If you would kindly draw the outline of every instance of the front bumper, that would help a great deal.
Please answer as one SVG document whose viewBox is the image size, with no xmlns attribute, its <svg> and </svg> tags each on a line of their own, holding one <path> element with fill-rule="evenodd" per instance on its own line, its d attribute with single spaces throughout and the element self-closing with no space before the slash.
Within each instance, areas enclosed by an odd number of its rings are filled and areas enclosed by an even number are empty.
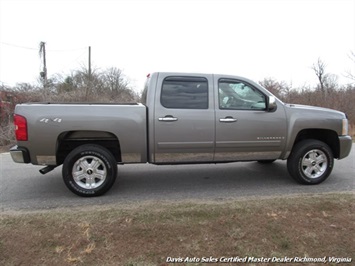
<svg viewBox="0 0 355 266">
<path fill-rule="evenodd" d="M 10 154 L 12 158 L 13 161 L 17 163 L 29 163 L 31 162 L 29 153 L 27 149 L 23 147 L 18 147 L 17 145 L 10 148 Z"/>
<path fill-rule="evenodd" d="M 339 136 L 339 139 L 340 147 L 339 155 L 338 159 L 342 159 L 348 156 L 350 153 L 352 146 L 352 140 L 351 136 Z"/>
</svg>

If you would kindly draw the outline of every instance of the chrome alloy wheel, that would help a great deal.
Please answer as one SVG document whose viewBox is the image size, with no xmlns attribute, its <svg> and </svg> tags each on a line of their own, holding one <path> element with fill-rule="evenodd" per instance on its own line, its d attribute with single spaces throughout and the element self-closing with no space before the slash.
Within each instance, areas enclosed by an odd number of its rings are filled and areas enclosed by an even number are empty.
<svg viewBox="0 0 355 266">
<path fill-rule="evenodd" d="M 301 165 L 303 173 L 309 178 L 311 179 L 318 178 L 324 174 L 327 169 L 328 164 L 328 160 L 326 154 L 321 150 L 317 149 L 313 149 L 309 151 L 308 151 L 302 159 Z"/>
<path fill-rule="evenodd" d="M 72 170 L 72 175 L 74 180 L 76 184 L 82 188 L 87 189 L 94 189 L 102 185 L 105 181 L 107 176 L 107 172 L 106 167 L 103 161 L 97 157 L 93 156 L 86 156 L 82 157 L 74 163 Z"/>
</svg>

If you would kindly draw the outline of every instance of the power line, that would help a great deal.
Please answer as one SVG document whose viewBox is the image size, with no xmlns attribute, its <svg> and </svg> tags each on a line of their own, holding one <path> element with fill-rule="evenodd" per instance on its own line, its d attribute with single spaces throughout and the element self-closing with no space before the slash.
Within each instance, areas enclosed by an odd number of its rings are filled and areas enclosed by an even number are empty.
<svg viewBox="0 0 355 266">
<path fill-rule="evenodd" d="M 80 58 L 85 54 L 88 52 L 86 50 L 84 51 L 77 57 L 75 58 L 77 59 L 72 60 L 64 65 L 64 67 L 63 67 L 58 71 L 60 72 L 65 70 L 66 69 L 74 62 L 78 63 L 79 58 Z M 85 49 L 87 49 L 86 47 Z"/>
<path fill-rule="evenodd" d="M 87 47 L 83 47 L 81 48 L 65 49 L 47 49 L 47 51 L 52 52 L 66 52 L 77 51 L 87 49 Z"/>
<path fill-rule="evenodd" d="M 7 43 L 3 42 L 0 42 L 0 44 L 1 44 L 14 47 L 23 49 L 34 50 L 38 50 L 38 48 L 34 48 L 22 46 L 14 44 Z"/>
<path fill-rule="evenodd" d="M 87 49 L 87 47 L 81 47 L 81 48 L 63 49 L 47 49 L 47 52 L 66 52 L 82 50 Z M 0 44 L 9 46 L 17 48 L 25 49 L 30 50 L 38 50 L 38 48 L 28 47 L 15 44 L 4 42 L 0 42 Z"/>
</svg>

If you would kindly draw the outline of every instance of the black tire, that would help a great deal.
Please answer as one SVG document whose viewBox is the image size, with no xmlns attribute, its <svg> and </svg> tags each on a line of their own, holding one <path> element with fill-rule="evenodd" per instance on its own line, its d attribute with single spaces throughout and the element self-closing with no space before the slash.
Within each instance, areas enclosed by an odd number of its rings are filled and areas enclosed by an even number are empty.
<svg viewBox="0 0 355 266">
<path fill-rule="evenodd" d="M 117 163 L 111 152 L 110 152 L 105 148 L 101 146 L 92 144 L 87 144 L 78 147 L 71 151 L 64 161 L 62 171 L 63 180 L 70 191 L 78 195 L 84 197 L 91 197 L 103 195 L 105 193 L 112 187 L 116 179 L 117 173 Z"/>
<path fill-rule="evenodd" d="M 306 184 L 310 185 L 317 184 L 321 183 L 328 178 L 333 168 L 334 163 L 334 159 L 332 151 L 326 143 L 317 140 L 309 139 L 300 142 L 295 145 L 287 161 L 287 166 L 289 174 L 298 182 L 302 184 Z"/>
</svg>

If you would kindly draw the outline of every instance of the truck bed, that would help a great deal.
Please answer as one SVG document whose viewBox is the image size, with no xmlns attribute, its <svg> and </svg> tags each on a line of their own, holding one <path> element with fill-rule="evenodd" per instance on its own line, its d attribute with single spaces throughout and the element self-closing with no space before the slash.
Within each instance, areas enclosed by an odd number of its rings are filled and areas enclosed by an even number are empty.
<svg viewBox="0 0 355 266">
<path fill-rule="evenodd" d="M 15 114 L 26 116 L 28 128 L 28 141 L 23 142 L 19 141 L 18 145 L 26 148 L 31 151 L 30 156 L 31 163 L 45 165 L 56 165 L 62 163 L 55 158 L 58 150 L 81 140 L 100 139 L 103 141 L 115 141 L 115 145 L 120 152 L 117 155 L 122 163 L 137 162 L 145 162 L 147 159 L 147 116 L 146 107 L 139 103 L 126 103 L 122 104 L 118 103 L 25 103 L 16 106 Z"/>
</svg>

